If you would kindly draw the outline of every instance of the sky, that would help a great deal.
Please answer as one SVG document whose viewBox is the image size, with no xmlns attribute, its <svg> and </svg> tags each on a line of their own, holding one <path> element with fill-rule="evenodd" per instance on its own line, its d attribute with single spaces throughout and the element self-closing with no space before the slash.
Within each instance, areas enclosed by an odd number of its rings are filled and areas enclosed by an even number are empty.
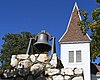
<svg viewBox="0 0 100 80">
<path fill-rule="evenodd" d="M 8 33 L 14 33 L 27 32 L 32 32 L 30 33 L 35 34 L 39 32 L 44 29 L 51 34 L 56 37 L 56 51 L 59 57 L 60 55 L 60 49 L 58 41 L 65 31 L 66 31 L 68 22 L 71 15 L 71 12 L 74 6 L 75 2 L 77 2 L 79 9 L 81 9 L 88 12 L 90 17 L 92 10 L 95 10 L 93 9 L 97 8 L 97 4 L 96 4 L 95 0 L 0 0 L 0 49 L 2 48 L 1 45 L 4 43 L 2 39 L 3 36 Z"/>
</svg>

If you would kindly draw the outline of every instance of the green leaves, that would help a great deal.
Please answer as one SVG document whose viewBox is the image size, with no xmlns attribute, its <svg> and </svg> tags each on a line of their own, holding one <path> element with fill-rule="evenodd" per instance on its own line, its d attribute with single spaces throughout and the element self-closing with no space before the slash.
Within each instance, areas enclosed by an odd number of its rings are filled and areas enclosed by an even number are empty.
<svg viewBox="0 0 100 80">
<path fill-rule="evenodd" d="M 3 61 L 3 65 L 2 68 L 4 68 L 8 67 L 8 66 L 10 62 L 11 55 L 21 54 L 25 54 L 28 46 L 30 37 L 35 37 L 35 35 L 34 35 L 29 32 L 22 32 L 18 34 L 15 34 L 9 33 L 5 35 L 2 39 L 3 41 L 4 39 L 4 45 L 3 43 L 1 51 L 2 55 L 0 56 L 0 60 Z"/>
<path fill-rule="evenodd" d="M 92 48 L 91 51 L 91 55 L 93 58 L 100 57 L 100 8 L 96 8 L 98 9 L 93 10 L 92 15 L 93 21 L 91 26 L 90 24 L 90 28 L 94 31 L 92 31 L 92 37 L 91 38 L 93 39 L 91 47 Z"/>
<path fill-rule="evenodd" d="M 88 27 L 88 22 L 89 24 L 88 19 L 88 13 L 82 10 L 79 10 L 80 13 L 83 19 L 79 22 L 78 23 L 79 26 L 81 30 L 84 35 L 86 34 L 89 28 Z"/>
<path fill-rule="evenodd" d="M 97 21 L 98 20 L 100 20 L 100 8 L 96 8 L 98 9 L 93 10 L 92 15 L 93 20 Z M 98 22 L 100 23 L 99 21 Z"/>
<path fill-rule="evenodd" d="M 80 10 L 79 10 L 83 19 L 81 19 L 83 20 L 78 23 L 84 35 L 85 34 L 86 34 L 89 29 L 91 30 L 91 34 L 90 37 L 92 38 L 91 47 L 91 59 L 97 59 L 95 58 L 100 57 L 100 8 L 98 8 L 92 11 L 92 20 L 88 17 L 88 13 L 84 11 Z M 96 1 L 100 3 L 100 0 L 98 0 Z"/>
<path fill-rule="evenodd" d="M 96 0 L 96 2 L 100 3 L 100 0 Z"/>
</svg>

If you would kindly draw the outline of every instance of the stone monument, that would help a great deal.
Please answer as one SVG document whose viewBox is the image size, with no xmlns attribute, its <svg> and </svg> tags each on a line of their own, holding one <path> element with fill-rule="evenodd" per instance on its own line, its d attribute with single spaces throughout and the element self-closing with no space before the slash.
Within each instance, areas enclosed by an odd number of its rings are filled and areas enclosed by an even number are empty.
<svg viewBox="0 0 100 80">
<path fill-rule="evenodd" d="M 41 32 L 36 35 L 35 40 L 36 41 L 33 45 L 36 49 L 39 52 L 37 53 L 29 54 L 32 43 L 32 40 L 35 38 L 30 38 L 29 44 L 27 49 L 26 54 L 22 54 L 12 55 L 11 60 L 11 64 L 10 62 L 11 68 L 12 69 L 8 69 L 4 71 L 2 75 L 4 79 L 5 77 L 6 79 L 10 78 L 16 80 L 17 80 L 17 77 L 23 77 L 24 80 L 83 80 L 83 70 L 80 68 L 63 68 L 63 64 L 62 64 L 60 59 L 57 57 L 56 50 L 55 41 L 55 37 L 54 37 L 44 30 L 41 31 Z M 51 41 L 52 39 L 52 46 L 50 46 L 48 41 Z M 48 52 L 51 51 L 51 53 L 49 56 Z M 28 77 L 31 76 L 31 79 Z"/>
</svg>

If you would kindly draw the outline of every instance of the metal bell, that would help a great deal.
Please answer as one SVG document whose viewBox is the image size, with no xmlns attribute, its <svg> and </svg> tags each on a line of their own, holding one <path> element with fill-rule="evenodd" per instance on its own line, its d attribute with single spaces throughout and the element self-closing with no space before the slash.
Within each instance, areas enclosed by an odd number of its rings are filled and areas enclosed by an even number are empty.
<svg viewBox="0 0 100 80">
<path fill-rule="evenodd" d="M 50 34 L 49 34 L 44 30 L 41 31 L 41 32 L 37 34 L 36 39 L 36 43 L 34 43 L 34 45 L 38 50 L 42 52 L 46 51 L 50 51 L 51 49 L 51 47 L 48 42 Z"/>
</svg>

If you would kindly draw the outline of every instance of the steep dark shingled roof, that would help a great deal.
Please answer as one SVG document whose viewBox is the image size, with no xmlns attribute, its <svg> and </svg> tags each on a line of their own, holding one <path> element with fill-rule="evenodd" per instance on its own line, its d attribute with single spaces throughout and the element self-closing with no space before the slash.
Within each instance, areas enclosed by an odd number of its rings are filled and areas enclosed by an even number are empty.
<svg viewBox="0 0 100 80">
<path fill-rule="evenodd" d="M 98 70 L 97 74 L 99 74 L 100 76 L 100 65 L 96 65 L 96 66 Z"/>
<path fill-rule="evenodd" d="M 78 14 L 78 10 L 76 6 L 74 6 L 74 10 L 73 10 L 71 19 L 69 24 L 68 29 L 62 37 L 59 42 L 61 43 L 62 42 L 68 42 L 81 41 L 81 42 L 84 41 L 90 41 L 89 37 L 87 35 L 83 35 L 82 31 L 81 31 L 79 26 L 78 25 L 78 21 L 80 21 L 80 18 Z"/>
<path fill-rule="evenodd" d="M 100 75 L 100 65 L 97 65 L 92 63 L 90 64 L 91 68 L 91 74 L 94 74 L 97 75 L 95 74 Z"/>
</svg>

